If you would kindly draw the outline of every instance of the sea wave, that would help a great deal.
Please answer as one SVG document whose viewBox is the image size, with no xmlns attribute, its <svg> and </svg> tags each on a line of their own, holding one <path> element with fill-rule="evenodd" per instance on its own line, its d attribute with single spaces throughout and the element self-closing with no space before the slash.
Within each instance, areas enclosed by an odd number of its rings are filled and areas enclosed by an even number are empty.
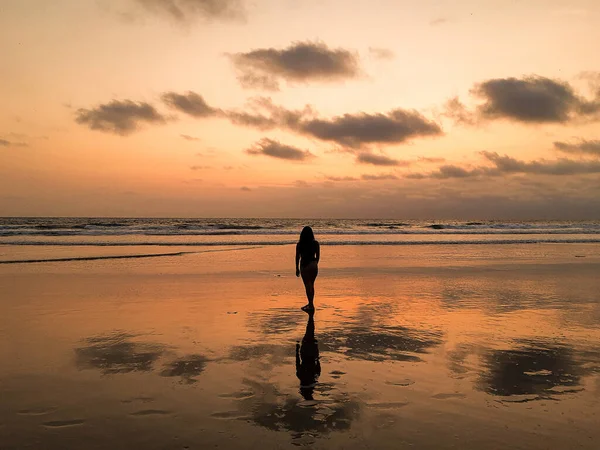
<svg viewBox="0 0 600 450">
<path fill-rule="evenodd" d="M 237 236 L 270 235 L 274 236 L 281 235 L 298 235 L 298 230 L 272 229 L 261 229 L 225 230 L 220 231 L 206 230 L 172 229 L 132 229 L 126 230 L 88 229 L 40 229 L 0 230 L 0 237 L 33 236 L 59 237 L 64 236 Z M 453 227 L 446 228 L 418 229 L 394 229 L 348 230 L 315 230 L 315 234 L 320 235 L 386 235 L 390 236 L 397 235 L 538 235 L 542 234 L 551 235 L 600 235 L 600 229 L 558 228 L 512 228 L 476 229 Z"/>
<path fill-rule="evenodd" d="M 132 242 L 114 241 L 85 241 L 81 240 L 73 241 L 46 240 L 42 241 L 24 240 L 0 240 L 0 245 L 47 246 L 91 246 L 108 247 L 155 246 L 194 247 L 233 246 L 248 246 L 252 247 L 265 246 L 291 245 L 296 243 L 296 239 L 290 240 L 248 241 L 139 241 Z M 494 245 L 517 244 L 543 244 L 547 243 L 558 244 L 600 243 L 600 238 L 532 238 L 530 239 L 474 239 L 452 240 L 418 240 L 396 241 L 370 240 L 351 240 L 337 241 L 333 240 L 321 241 L 321 245 L 330 246 L 351 246 L 372 245 L 395 246 L 430 245 Z"/>
</svg>

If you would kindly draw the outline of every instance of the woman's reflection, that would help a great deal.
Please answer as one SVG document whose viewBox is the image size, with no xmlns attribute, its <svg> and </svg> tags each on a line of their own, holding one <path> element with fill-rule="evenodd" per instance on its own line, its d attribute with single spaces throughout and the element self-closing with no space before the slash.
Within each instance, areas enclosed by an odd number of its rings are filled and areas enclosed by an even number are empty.
<svg viewBox="0 0 600 450">
<path fill-rule="evenodd" d="M 306 331 L 301 343 L 296 343 L 296 374 L 300 382 L 300 392 L 305 400 L 313 400 L 313 392 L 321 372 L 321 368 L 319 358 L 318 342 L 315 338 L 314 311 L 310 311 Z"/>
</svg>

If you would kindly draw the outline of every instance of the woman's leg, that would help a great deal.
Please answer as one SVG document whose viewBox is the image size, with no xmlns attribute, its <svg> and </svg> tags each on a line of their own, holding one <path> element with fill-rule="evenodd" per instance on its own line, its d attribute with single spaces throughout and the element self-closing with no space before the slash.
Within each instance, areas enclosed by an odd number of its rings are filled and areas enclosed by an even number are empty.
<svg viewBox="0 0 600 450">
<path fill-rule="evenodd" d="M 314 302 L 315 289 L 314 288 L 314 283 L 318 274 L 318 268 L 317 264 L 313 262 L 301 270 L 302 277 L 305 287 L 309 308 L 314 308 L 313 302 Z"/>
</svg>

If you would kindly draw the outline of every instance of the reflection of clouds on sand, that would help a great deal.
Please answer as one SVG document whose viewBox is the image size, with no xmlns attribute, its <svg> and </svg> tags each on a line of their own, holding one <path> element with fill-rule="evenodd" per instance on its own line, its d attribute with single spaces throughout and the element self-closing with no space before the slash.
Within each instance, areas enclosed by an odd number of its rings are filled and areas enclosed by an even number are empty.
<svg viewBox="0 0 600 450">
<path fill-rule="evenodd" d="M 307 402 L 296 396 L 287 395 L 282 393 L 272 384 L 245 379 L 243 382 L 245 386 L 245 392 L 251 390 L 255 395 L 238 400 L 238 408 L 245 414 L 245 418 L 257 425 L 275 431 L 287 431 L 301 434 L 307 432 L 324 435 L 336 431 L 345 431 L 349 429 L 352 421 L 359 415 L 359 404 L 340 393 L 331 384 L 319 383 L 314 390 L 321 394 L 322 400 L 313 402 Z"/>
<path fill-rule="evenodd" d="M 283 361 L 283 359 L 293 356 L 290 350 L 290 345 L 263 343 L 250 343 L 252 344 L 233 346 L 230 350 L 228 358 L 237 361 L 248 361 L 267 357 L 271 360 L 276 361 Z"/>
<path fill-rule="evenodd" d="M 546 398 L 565 393 L 578 391 L 581 384 L 581 378 L 587 371 L 574 354 L 573 350 L 565 346 L 544 346 L 543 344 L 529 343 L 523 348 L 507 350 L 491 350 L 484 354 L 483 359 L 485 367 L 475 387 L 492 395 L 501 396 L 529 396 L 522 399 L 524 401 Z"/>
<path fill-rule="evenodd" d="M 562 313 L 566 314 L 570 311 L 580 311 L 579 305 L 588 305 L 600 312 L 596 298 L 590 295 L 594 288 L 586 289 L 566 289 L 563 283 L 558 282 L 544 274 L 517 275 L 509 279 L 500 273 L 483 276 L 465 276 L 450 278 L 442 278 L 439 296 L 443 303 L 445 309 L 452 310 L 470 308 L 479 309 L 485 312 L 496 314 L 533 309 L 537 310 L 560 309 Z M 589 277 L 583 277 L 582 283 L 589 283 Z"/>
<path fill-rule="evenodd" d="M 164 377 L 181 377 L 182 382 L 189 384 L 197 382 L 195 378 L 203 372 L 209 359 L 202 355 L 190 355 L 178 359 L 167 364 L 165 366 L 160 375 Z"/>
<path fill-rule="evenodd" d="M 442 332 L 418 330 L 400 326 L 382 326 L 369 328 L 354 325 L 349 327 L 320 334 L 319 339 L 321 351 L 339 353 L 351 358 L 376 361 L 394 360 L 399 361 L 422 361 L 418 354 L 426 354 L 429 348 L 439 345 L 442 341 Z"/>
<path fill-rule="evenodd" d="M 248 324 L 248 328 L 258 330 L 265 335 L 278 334 L 283 334 L 291 332 L 297 329 L 299 325 L 298 310 L 297 308 L 271 308 L 265 311 L 256 311 L 249 314 L 247 324 Z"/>
<path fill-rule="evenodd" d="M 124 374 L 134 372 L 149 372 L 154 370 L 156 362 L 167 353 L 165 345 L 152 342 L 137 342 L 134 335 L 122 332 L 94 336 L 84 340 L 86 345 L 75 349 L 77 367 L 81 370 L 88 369 L 98 369 L 105 375 L 116 374 Z M 209 359 L 202 355 L 194 354 L 181 357 L 166 363 L 160 373 L 161 377 L 180 377 L 187 385 L 197 382 L 195 378 L 204 371 Z"/>
<path fill-rule="evenodd" d="M 151 371 L 155 362 L 159 359 L 164 351 L 164 346 L 156 343 L 137 342 L 133 341 L 134 336 L 123 332 L 90 337 L 85 340 L 85 345 L 75 349 L 76 359 L 76 364 L 79 369 L 98 369 L 105 374 L 110 374 Z"/>
<path fill-rule="evenodd" d="M 447 352 L 447 364 L 449 369 L 455 376 L 455 378 L 463 378 L 469 374 L 476 371 L 477 363 L 476 354 L 480 351 L 479 347 L 472 344 L 459 344 L 456 348 Z M 475 358 L 475 362 L 471 360 Z"/>
</svg>

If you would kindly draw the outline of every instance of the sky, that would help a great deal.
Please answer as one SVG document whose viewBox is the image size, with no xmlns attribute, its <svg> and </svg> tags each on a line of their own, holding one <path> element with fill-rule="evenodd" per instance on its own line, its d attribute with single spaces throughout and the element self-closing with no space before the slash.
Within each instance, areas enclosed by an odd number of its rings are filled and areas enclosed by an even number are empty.
<svg viewBox="0 0 600 450">
<path fill-rule="evenodd" d="M 0 216 L 239 217 L 461 219 L 600 219 L 600 58 L 596 49 L 600 38 L 600 3 L 596 0 L 352 0 L 0 0 Z"/>
</svg>

